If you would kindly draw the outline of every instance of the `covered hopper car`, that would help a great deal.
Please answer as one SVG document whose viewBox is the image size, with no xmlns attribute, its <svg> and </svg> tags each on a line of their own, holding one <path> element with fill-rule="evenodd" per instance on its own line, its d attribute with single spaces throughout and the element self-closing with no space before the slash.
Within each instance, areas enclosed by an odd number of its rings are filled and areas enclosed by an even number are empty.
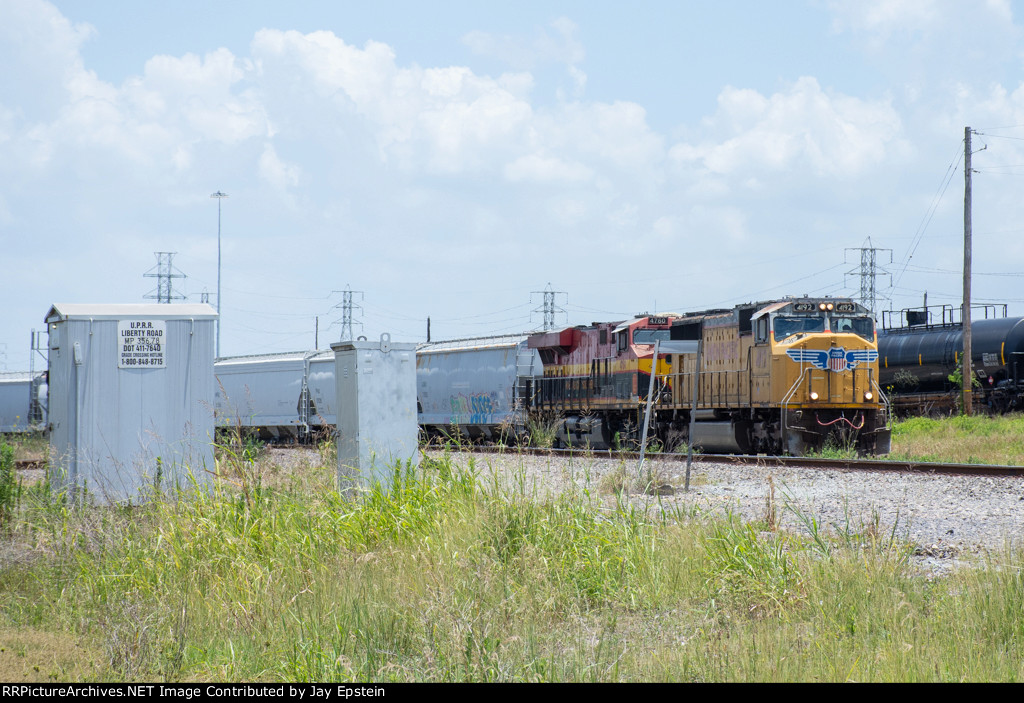
<svg viewBox="0 0 1024 703">
<path fill-rule="evenodd" d="M 319 431 L 330 431 L 337 423 L 337 408 L 334 353 L 330 350 L 219 358 L 215 361 L 214 370 L 217 386 L 215 390 L 215 414 L 217 427 L 237 427 L 256 432 L 265 439 L 303 439 Z"/>
<path fill-rule="evenodd" d="M 417 394 L 421 429 L 430 436 L 460 436 L 472 439 L 507 440 L 527 434 L 527 411 L 534 378 L 543 372 L 540 357 L 536 350 L 527 347 L 527 335 L 511 335 L 420 344 L 417 350 Z"/>
<path fill-rule="evenodd" d="M 46 372 L 0 372 L 0 433 L 16 433 L 42 429 L 46 423 L 47 387 Z"/>
</svg>

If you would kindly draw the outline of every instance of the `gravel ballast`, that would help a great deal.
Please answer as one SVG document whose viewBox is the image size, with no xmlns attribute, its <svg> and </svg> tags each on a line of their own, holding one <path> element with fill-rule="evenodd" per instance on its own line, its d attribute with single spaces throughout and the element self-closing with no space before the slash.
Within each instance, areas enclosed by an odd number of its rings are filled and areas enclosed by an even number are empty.
<svg viewBox="0 0 1024 703">
<path fill-rule="evenodd" d="M 685 462 L 648 457 L 643 471 L 652 471 L 663 495 L 645 495 L 637 478 L 637 462 L 588 455 L 562 456 L 533 456 L 511 452 L 503 454 L 451 454 L 452 460 L 463 464 L 471 459 L 485 477 L 493 473 L 540 496 L 568 489 L 572 483 L 612 502 L 614 486 L 628 485 L 630 500 L 653 509 L 700 515 L 731 513 L 747 521 L 763 520 L 768 512 L 769 496 L 774 486 L 774 508 L 780 530 L 807 535 L 806 519 L 811 518 L 830 532 L 862 532 L 871 529 L 884 536 L 892 534 L 914 546 L 918 562 L 935 571 L 943 571 L 961 560 L 1018 545 L 1024 532 L 1024 479 L 1017 477 L 967 476 L 786 467 L 763 467 L 701 461 L 692 466 L 689 492 L 684 492 Z"/>
</svg>

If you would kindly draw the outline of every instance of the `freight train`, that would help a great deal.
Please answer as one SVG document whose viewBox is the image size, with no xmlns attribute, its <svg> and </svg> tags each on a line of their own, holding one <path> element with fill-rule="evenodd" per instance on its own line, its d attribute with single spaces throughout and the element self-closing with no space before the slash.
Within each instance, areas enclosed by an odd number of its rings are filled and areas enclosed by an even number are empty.
<svg viewBox="0 0 1024 703">
<path fill-rule="evenodd" d="M 600 448 L 636 444 L 649 388 L 653 387 L 650 433 L 668 447 L 691 442 L 689 419 L 694 417 L 692 444 L 705 451 L 806 454 L 832 443 L 853 446 L 867 455 L 889 451 L 890 425 L 885 395 L 880 387 L 875 326 L 867 310 L 851 300 L 827 298 L 790 298 L 686 314 L 641 315 L 631 320 L 599 323 L 539 333 L 422 344 L 417 350 L 417 388 L 420 424 L 425 433 L 503 440 L 526 435 L 531 419 L 552 424 L 558 445 Z M 271 437 L 300 437 L 312 426 L 329 427 L 338 409 L 331 405 L 333 381 L 330 352 L 219 359 L 214 367 L 222 390 L 218 395 L 218 423 L 256 427 Z M 658 342 L 699 341 L 700 354 L 653 354 Z M 316 363 L 324 363 L 318 390 L 312 378 Z"/>
<path fill-rule="evenodd" d="M 880 382 L 889 392 L 900 412 L 918 413 L 930 410 L 947 411 L 956 408 L 961 387 L 949 378 L 962 368 L 963 342 L 963 326 L 959 318 L 959 309 L 946 305 L 907 309 L 894 313 L 883 313 L 883 328 L 879 336 Z M 974 314 L 986 316 L 972 321 L 972 366 L 974 379 L 974 402 L 1000 413 L 1024 408 L 1024 317 L 1006 317 L 1005 305 L 1001 311 L 993 306 L 986 306 Z"/>
</svg>

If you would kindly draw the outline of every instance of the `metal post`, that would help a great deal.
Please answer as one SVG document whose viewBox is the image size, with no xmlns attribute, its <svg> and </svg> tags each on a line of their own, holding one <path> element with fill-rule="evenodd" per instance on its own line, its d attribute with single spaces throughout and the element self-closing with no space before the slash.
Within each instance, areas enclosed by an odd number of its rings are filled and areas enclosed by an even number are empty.
<svg viewBox="0 0 1024 703">
<path fill-rule="evenodd" d="M 699 384 L 699 373 L 701 360 L 702 342 L 698 340 L 694 369 L 692 387 L 691 412 L 688 435 L 688 445 L 687 460 L 684 492 L 689 492 L 690 476 L 692 463 L 695 426 L 695 422 L 698 404 L 697 400 Z"/>
<path fill-rule="evenodd" d="M 697 378 L 699 374 L 701 343 L 697 341 L 666 341 L 663 346 L 660 339 L 655 341 L 655 347 L 652 359 L 651 379 L 648 393 L 641 444 L 640 461 L 638 467 L 638 476 L 642 471 L 645 454 L 654 390 L 654 378 L 657 371 L 657 360 L 660 353 L 686 355 L 696 355 L 693 388 L 693 396 L 690 426 L 690 436 L 686 480 L 686 487 L 688 491 L 689 483 L 690 466 L 692 462 L 692 450 L 694 426 L 694 419 L 696 415 Z"/>
<path fill-rule="evenodd" d="M 653 398 L 655 374 L 656 376 L 657 362 L 661 339 L 656 339 L 654 348 L 650 378 L 642 435 L 640 450 L 640 458 L 638 468 L 638 476 L 642 475 L 642 470 L 644 462 L 650 416 Z"/>
<path fill-rule="evenodd" d="M 221 322 L 221 200 L 229 196 L 219 190 L 209 196 L 218 200 L 218 261 L 217 284 L 217 311 L 218 315 L 217 322 L 216 351 L 216 357 L 220 358 L 221 350 L 220 342 Z"/>
</svg>

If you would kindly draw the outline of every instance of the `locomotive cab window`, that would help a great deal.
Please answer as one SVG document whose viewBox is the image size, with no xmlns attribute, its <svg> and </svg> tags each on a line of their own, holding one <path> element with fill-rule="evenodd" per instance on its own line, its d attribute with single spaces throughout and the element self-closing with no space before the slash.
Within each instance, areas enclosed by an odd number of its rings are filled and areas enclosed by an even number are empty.
<svg viewBox="0 0 1024 703">
<path fill-rule="evenodd" d="M 769 320 L 767 316 L 763 316 L 756 321 L 755 332 L 755 343 L 764 343 L 768 341 Z"/>
<path fill-rule="evenodd" d="M 775 341 L 781 341 L 793 335 L 825 332 L 825 321 L 823 317 L 813 316 L 815 317 L 798 316 L 791 317 L 777 316 L 774 322 L 774 333 Z"/>
<path fill-rule="evenodd" d="M 629 330 L 627 329 L 617 335 L 617 350 L 621 352 L 626 350 L 629 344 Z"/>
<path fill-rule="evenodd" d="M 664 341 L 670 338 L 671 331 L 667 329 L 636 329 L 633 334 L 633 344 L 640 344 L 653 345 L 657 339 Z"/>
<path fill-rule="evenodd" d="M 833 317 L 832 322 L 832 331 L 839 333 L 853 333 L 869 341 L 873 341 L 874 337 L 874 321 L 869 317 Z"/>
</svg>

